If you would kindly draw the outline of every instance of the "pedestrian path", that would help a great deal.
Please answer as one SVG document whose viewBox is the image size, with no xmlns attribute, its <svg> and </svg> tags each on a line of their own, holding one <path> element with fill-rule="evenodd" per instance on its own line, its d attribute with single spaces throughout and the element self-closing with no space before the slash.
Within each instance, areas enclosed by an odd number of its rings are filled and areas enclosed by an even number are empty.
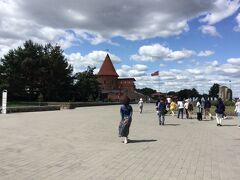
<svg viewBox="0 0 240 180">
<path fill-rule="evenodd" d="M 0 115 L 0 180 L 76 180 L 83 179 L 102 180 L 121 180 L 125 179 L 156 180 L 240 180 L 240 129 L 236 127 L 237 121 L 235 118 L 224 120 L 222 127 L 216 126 L 216 121 L 206 120 L 200 122 L 195 119 L 190 120 L 167 116 L 165 126 L 159 126 L 155 110 L 155 104 L 144 104 L 143 113 L 139 114 L 137 105 L 133 105 L 134 112 L 133 117 L 133 121 L 130 130 L 130 144 L 123 144 L 117 133 L 120 117 L 119 106 L 82 107 L 72 110 L 68 110 L 49 112 L 41 112 Z"/>
</svg>

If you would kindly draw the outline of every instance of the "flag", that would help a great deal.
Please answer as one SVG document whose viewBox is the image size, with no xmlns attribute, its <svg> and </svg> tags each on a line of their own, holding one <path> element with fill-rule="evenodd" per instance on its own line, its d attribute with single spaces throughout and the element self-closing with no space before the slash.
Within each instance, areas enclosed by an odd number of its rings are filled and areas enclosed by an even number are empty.
<svg viewBox="0 0 240 180">
<path fill-rule="evenodd" d="M 159 75 L 159 71 L 155 71 L 155 72 L 150 75 L 152 76 L 158 76 Z"/>
</svg>

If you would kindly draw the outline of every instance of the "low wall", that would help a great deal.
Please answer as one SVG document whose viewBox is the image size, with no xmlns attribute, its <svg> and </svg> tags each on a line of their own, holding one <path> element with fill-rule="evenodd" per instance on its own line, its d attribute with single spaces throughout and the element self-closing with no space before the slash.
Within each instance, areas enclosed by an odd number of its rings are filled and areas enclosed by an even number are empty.
<svg viewBox="0 0 240 180">
<path fill-rule="evenodd" d="M 28 112 L 45 111 L 53 111 L 67 109 L 73 109 L 77 107 L 97 106 L 115 105 L 119 105 L 122 103 L 118 102 L 42 102 L 44 103 L 40 103 L 38 106 L 36 105 L 21 106 L 7 107 L 7 113 L 8 113 Z M 1 111 L 1 106 L 0 108 L 0 113 Z"/>
<path fill-rule="evenodd" d="M 60 105 L 61 109 L 73 109 L 77 107 L 81 107 L 94 106 L 99 106 L 114 105 L 119 105 L 122 103 L 118 102 L 49 102 L 48 105 Z"/>
<path fill-rule="evenodd" d="M 56 105 L 52 106 L 30 106 L 14 107 L 8 107 L 7 109 L 7 113 L 11 113 L 26 112 L 30 112 L 45 111 L 53 111 L 60 110 L 60 106 L 59 105 Z"/>
</svg>

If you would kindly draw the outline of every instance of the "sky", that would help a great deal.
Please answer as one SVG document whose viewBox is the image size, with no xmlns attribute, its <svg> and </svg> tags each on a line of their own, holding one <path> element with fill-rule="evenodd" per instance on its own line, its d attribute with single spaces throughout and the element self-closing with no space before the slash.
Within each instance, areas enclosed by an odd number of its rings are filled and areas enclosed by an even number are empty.
<svg viewBox="0 0 240 180">
<path fill-rule="evenodd" d="M 87 66 L 96 67 L 95 72 L 96 74 L 108 52 L 120 77 L 135 77 L 137 89 L 147 87 L 163 92 L 176 91 L 195 88 L 201 93 L 207 93 L 214 83 L 227 86 L 232 88 L 234 97 L 240 97 L 240 8 L 240 0 L 116 0 L 24 0 L 0 0 L 0 57 L 4 56 L 9 50 L 23 45 L 26 40 L 32 40 L 37 43 L 43 44 L 50 43 L 61 45 L 68 62 L 74 66 L 74 72 L 80 72 L 86 70 Z M 159 70 L 159 77 L 150 74 Z"/>
</svg>

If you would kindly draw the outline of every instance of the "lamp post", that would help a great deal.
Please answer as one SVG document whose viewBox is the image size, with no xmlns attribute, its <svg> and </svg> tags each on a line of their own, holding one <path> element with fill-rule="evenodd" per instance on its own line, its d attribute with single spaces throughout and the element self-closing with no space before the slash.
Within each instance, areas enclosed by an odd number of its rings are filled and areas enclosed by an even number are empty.
<svg viewBox="0 0 240 180">
<path fill-rule="evenodd" d="M 7 90 L 3 90 L 2 93 L 2 114 L 6 114 L 7 112 Z"/>
</svg>

